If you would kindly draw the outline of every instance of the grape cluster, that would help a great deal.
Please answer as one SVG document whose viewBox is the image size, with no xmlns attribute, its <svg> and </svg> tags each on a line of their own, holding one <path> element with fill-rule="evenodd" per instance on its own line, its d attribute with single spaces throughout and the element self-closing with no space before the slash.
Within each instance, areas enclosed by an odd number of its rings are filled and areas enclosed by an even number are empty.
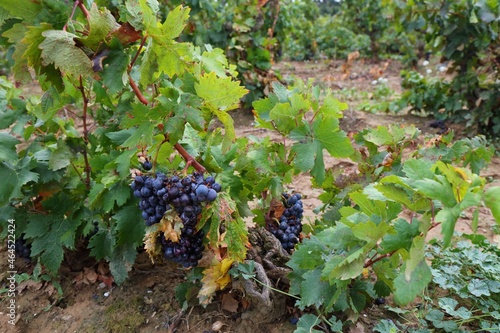
<svg viewBox="0 0 500 333">
<path fill-rule="evenodd" d="M 267 230 L 271 232 L 281 243 L 283 247 L 286 251 L 291 252 L 299 241 L 299 235 L 302 230 L 302 224 L 301 222 L 303 214 L 303 205 L 301 199 L 301 195 L 297 193 L 292 195 L 284 193 L 283 198 L 285 209 L 279 219 L 279 225 L 272 223 L 267 224 Z"/>
<path fill-rule="evenodd" d="M 26 260 L 30 261 L 31 259 L 30 254 L 31 256 L 31 245 L 26 243 L 22 234 L 21 237 L 15 241 L 15 251 L 16 255 L 20 258 L 24 258 Z"/>
<path fill-rule="evenodd" d="M 160 239 L 165 257 L 186 266 L 195 266 L 200 258 L 203 250 L 202 241 L 204 234 L 200 231 L 196 232 L 196 226 L 202 210 L 201 203 L 214 201 L 217 197 L 217 193 L 222 189 L 212 176 L 204 178 L 203 174 L 196 172 L 183 178 L 174 175 L 169 177 L 162 173 L 158 172 L 155 177 L 143 176 L 136 176 L 131 186 L 135 197 L 140 198 L 139 207 L 146 225 L 150 226 L 159 222 L 167 211 L 174 209 L 183 223 L 179 242 L 167 241 L 163 235 Z"/>
</svg>

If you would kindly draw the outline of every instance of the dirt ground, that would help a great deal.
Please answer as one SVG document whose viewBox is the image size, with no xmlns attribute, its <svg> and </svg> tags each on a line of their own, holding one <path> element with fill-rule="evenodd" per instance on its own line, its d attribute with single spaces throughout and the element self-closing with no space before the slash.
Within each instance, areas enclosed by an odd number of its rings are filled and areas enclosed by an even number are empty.
<svg viewBox="0 0 500 333">
<path fill-rule="evenodd" d="M 153 265 L 145 253 L 140 254 L 126 282 L 122 286 L 106 285 L 107 268 L 105 264 L 82 260 L 86 256 L 81 251 L 67 254 L 61 270 L 61 285 L 64 295 L 61 299 L 52 284 L 44 282 L 24 282 L 19 285 L 16 300 L 16 326 L 9 325 L 6 292 L 0 293 L 0 332 L 38 333 L 105 332 L 125 333 L 130 332 L 192 332 L 196 333 L 229 332 L 278 333 L 293 332 L 296 327 L 289 322 L 293 315 L 293 303 L 288 304 L 287 313 L 278 321 L 270 325 L 242 322 L 242 313 L 259 304 L 251 304 L 245 310 L 240 306 L 230 306 L 227 300 L 230 292 L 221 293 L 207 308 L 196 306 L 182 310 L 175 299 L 175 287 L 185 280 L 186 272 L 177 266 L 166 264 Z M 284 78 L 289 79 L 292 74 L 305 79 L 313 78 L 316 83 L 337 90 L 354 88 L 371 93 L 375 89 L 373 72 L 387 79 L 387 86 L 398 93 L 400 89 L 399 65 L 395 62 L 386 67 L 384 63 L 374 64 L 357 60 L 348 72 L 342 71 L 342 62 L 334 63 L 328 62 L 308 63 L 290 62 L 280 63 L 278 67 Z M 356 109 L 357 101 L 348 101 L 349 106 L 342 124 L 345 131 L 355 131 L 378 125 L 399 124 L 415 124 L 426 135 L 435 134 L 436 130 L 428 127 L 429 119 L 411 115 L 395 115 L 366 113 Z M 321 203 L 316 199 L 320 191 L 311 188 L 309 178 L 305 175 L 296 178 L 291 188 L 302 192 L 306 217 L 311 222 L 314 218 L 313 209 Z M 236 112 L 234 116 L 238 135 L 248 135 L 267 136 L 266 132 L 252 127 L 252 116 L 247 113 Z M 385 315 L 381 307 L 375 305 L 361 315 L 360 324 L 349 331 L 355 333 L 370 332 L 370 322 Z M 495 242 L 500 241 L 493 231 L 494 219 L 485 211 L 481 212 L 479 231 Z M 497 156 L 483 174 L 495 184 L 500 186 L 500 160 Z M 5 245 L 0 253 L 0 279 L 3 289 L 7 284 L 7 256 Z M 470 232 L 470 219 L 466 216 L 457 223 L 457 231 Z M 342 162 L 346 168 L 356 168 L 351 162 L 327 158 L 325 162 L 327 168 Z M 18 259 L 18 272 L 32 272 L 33 266 Z M 458 125 L 456 129 L 459 135 L 461 129 Z M 437 229 L 433 236 L 440 236 Z M 373 71 L 374 67 L 385 70 Z"/>
</svg>

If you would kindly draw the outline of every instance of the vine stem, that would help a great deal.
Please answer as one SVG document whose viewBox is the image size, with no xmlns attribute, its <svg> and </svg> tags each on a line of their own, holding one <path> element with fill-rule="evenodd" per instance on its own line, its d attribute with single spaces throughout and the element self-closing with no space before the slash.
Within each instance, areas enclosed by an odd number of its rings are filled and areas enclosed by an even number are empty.
<svg viewBox="0 0 500 333">
<path fill-rule="evenodd" d="M 185 161 L 191 165 L 198 171 L 204 173 L 206 172 L 206 169 L 189 154 L 178 142 L 174 145 L 174 147 L 185 160 Z"/>
<path fill-rule="evenodd" d="M 88 21 L 90 17 L 90 15 L 83 2 L 79 0 L 76 0 L 75 3 L 78 6 L 85 16 Z"/>
<path fill-rule="evenodd" d="M 301 298 L 291 294 L 278 289 L 270 286 L 262 282 L 256 278 L 254 277 L 252 277 L 252 281 L 253 280 L 259 284 L 274 291 L 285 295 L 296 299 L 298 300 L 302 299 Z"/>
<path fill-rule="evenodd" d="M 364 268 L 370 267 L 371 266 L 377 262 L 385 258 L 387 258 L 393 255 L 398 250 L 395 250 L 380 256 L 373 259 L 369 259 L 364 265 Z"/>
<path fill-rule="evenodd" d="M 198 162 L 177 142 L 174 147 L 187 163 L 187 167 L 191 165 L 198 171 L 202 173 L 206 173 L 206 168 L 204 167 Z M 149 102 L 130 75 L 130 71 L 132 66 L 132 62 L 129 66 L 129 82 L 132 89 L 141 103 L 145 105 L 149 105 Z M 145 41 L 145 37 L 141 42 L 141 46 L 138 51 L 137 56 L 139 52 Z M 162 143 L 168 142 L 167 136 Z M 137 57 L 134 57 L 133 61 L 135 62 Z M 154 163 L 156 166 L 156 158 Z"/>
<path fill-rule="evenodd" d="M 83 113 L 82 117 L 83 125 L 83 137 L 85 145 L 83 151 L 83 155 L 85 163 L 85 170 L 86 174 L 85 183 L 87 190 L 90 190 L 90 176 L 91 168 L 89 163 L 87 150 L 88 140 L 87 116 L 88 105 L 89 101 L 84 89 L 82 75 L 79 78 L 79 89 L 82 95 L 83 101 Z"/>
<path fill-rule="evenodd" d="M 72 20 L 75 13 L 76 9 L 79 5 L 80 1 L 78 0 L 76 0 L 73 6 L 71 14 L 68 20 L 64 26 L 63 26 L 62 30 L 66 32 L 67 30 L 68 23 Z"/>
</svg>

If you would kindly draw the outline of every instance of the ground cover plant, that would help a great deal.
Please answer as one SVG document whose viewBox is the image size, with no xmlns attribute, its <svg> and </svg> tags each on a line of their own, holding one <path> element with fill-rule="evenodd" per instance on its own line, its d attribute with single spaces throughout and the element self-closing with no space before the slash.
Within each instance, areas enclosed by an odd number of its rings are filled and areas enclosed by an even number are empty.
<svg viewBox="0 0 500 333">
<path fill-rule="evenodd" d="M 71 6 L 24 1 L 22 8 L 9 2 L 0 2 L 6 11 L 3 35 L 13 48 L 13 77 L 21 86 L 36 78 L 44 94 L 26 97 L 21 89 L 3 77 L 0 163 L 0 176 L 5 179 L 0 196 L 1 236 L 7 240 L 9 255 L 16 251 L 34 262 L 32 278 L 52 281 L 58 288 L 59 273 L 66 253 L 84 243 L 90 257 L 109 263 L 110 284 L 124 284 L 140 250 L 144 250 L 154 262 L 175 262 L 191 268 L 189 281 L 175 290 L 178 298 L 185 307 L 194 301 L 208 307 L 219 291 L 231 285 L 247 294 L 254 319 L 270 322 L 286 314 L 288 304 L 297 309 L 297 332 L 340 331 L 358 320 L 361 312 L 376 300 L 392 295 L 397 306 L 412 303 L 434 281 L 441 288 L 438 269 L 427 262 L 427 233 L 440 226 L 445 250 L 452 245 L 456 222 L 464 212 L 472 211 L 472 229 L 477 230 L 480 209 L 484 208 L 500 223 L 500 187 L 490 186 L 480 173 L 495 154 L 483 136 L 454 140 L 452 131 L 419 144 L 419 130 L 413 126 L 380 126 L 348 135 L 339 124 L 348 105 L 333 97 L 332 92 L 299 80 L 289 87 L 274 81 L 266 97 L 253 101 L 255 127 L 271 132 L 275 137 L 236 136 L 233 120 L 228 112 L 238 108 L 247 91 L 237 79 L 236 67 L 230 64 L 221 49 L 178 40 L 188 21 L 190 8 L 178 5 L 163 16 L 156 1 L 124 2 L 115 13 L 102 6 L 77 1 Z M 301 190 L 290 191 L 288 187 L 298 174 L 309 174 L 311 187 L 319 189 L 321 202 L 314 225 L 304 225 Z M 354 172 L 325 167 L 325 158 L 348 159 L 358 167 Z M 438 305 L 449 315 L 468 321 L 464 311 L 451 298 Z M 482 312 L 491 311 L 480 324 L 483 329 L 492 324 L 497 309 L 479 302 Z M 499 289 L 491 275 L 477 275 L 493 295 Z M 424 318 L 437 328 L 444 321 L 436 310 Z M 243 218 L 248 218 L 257 225 L 250 228 Z M 26 274 L 20 274 L 17 282 L 31 278 Z M 8 222 L 15 219 L 15 234 Z"/>
</svg>

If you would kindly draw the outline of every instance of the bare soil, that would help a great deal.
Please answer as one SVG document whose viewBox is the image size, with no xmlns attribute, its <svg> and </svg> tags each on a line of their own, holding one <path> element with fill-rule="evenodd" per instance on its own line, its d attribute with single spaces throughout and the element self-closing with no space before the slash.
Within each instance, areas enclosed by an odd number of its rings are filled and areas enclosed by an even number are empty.
<svg viewBox="0 0 500 333">
<path fill-rule="evenodd" d="M 220 292 L 208 307 L 191 306 L 182 311 L 175 298 L 175 287 L 185 280 L 186 271 L 170 264 L 152 264 L 145 252 L 140 254 L 126 282 L 121 286 L 109 285 L 109 272 L 105 264 L 85 259 L 85 250 L 67 253 L 60 273 L 62 277 L 60 284 L 64 294 L 61 298 L 52 284 L 45 282 L 24 282 L 19 285 L 16 300 L 16 326 L 9 325 L 6 292 L 0 293 L 0 332 L 38 333 L 103 332 L 125 333 L 130 332 L 211 332 L 263 332 L 270 333 L 293 332 L 296 327 L 288 322 L 294 314 L 293 301 L 287 301 L 285 313 L 275 323 L 263 325 L 248 318 L 245 312 L 258 310 L 260 304 L 250 304 L 238 290 Z M 317 83 L 336 90 L 353 87 L 361 91 L 374 92 L 374 67 L 383 68 L 385 64 L 359 60 L 353 63 L 348 72 L 342 70 L 342 62 L 321 62 L 315 63 L 293 62 L 280 63 L 277 67 L 285 80 L 293 75 L 306 79 L 312 78 Z M 349 106 L 342 124 L 344 130 L 354 132 L 369 127 L 392 124 L 414 124 L 422 130 L 423 135 L 434 135 L 436 130 L 428 127 L 429 120 L 412 114 L 399 115 L 365 113 L 356 109 L 357 101 L 348 101 Z M 296 178 L 291 188 L 303 193 L 307 221 L 314 223 L 315 216 L 311 211 L 321 203 L 317 199 L 320 190 L 312 188 L 308 175 L 303 175 Z M 372 332 L 373 322 L 387 316 L 382 307 L 374 305 L 362 314 L 358 324 L 351 328 L 349 332 Z M 253 128 L 252 114 L 237 111 L 234 115 L 238 135 L 268 136 L 267 132 Z M 377 74 L 388 79 L 387 85 L 396 92 L 400 91 L 400 66 L 395 61 Z M 485 208 L 481 213 L 479 231 L 499 244 L 500 240 L 494 232 L 494 220 Z M 500 185 L 500 160 L 497 156 L 483 174 L 496 185 Z M 0 279 L 3 288 L 7 286 L 7 253 L 4 245 L 0 254 Z M 351 161 L 329 158 L 325 160 L 327 169 L 340 163 L 348 171 L 357 168 Z M 471 216 L 465 216 L 456 224 L 459 232 L 471 232 Z M 18 259 L 18 272 L 31 272 L 34 266 Z M 466 130 L 457 125 L 451 125 L 459 135 Z M 439 237 L 439 229 L 432 236 Z"/>
</svg>

